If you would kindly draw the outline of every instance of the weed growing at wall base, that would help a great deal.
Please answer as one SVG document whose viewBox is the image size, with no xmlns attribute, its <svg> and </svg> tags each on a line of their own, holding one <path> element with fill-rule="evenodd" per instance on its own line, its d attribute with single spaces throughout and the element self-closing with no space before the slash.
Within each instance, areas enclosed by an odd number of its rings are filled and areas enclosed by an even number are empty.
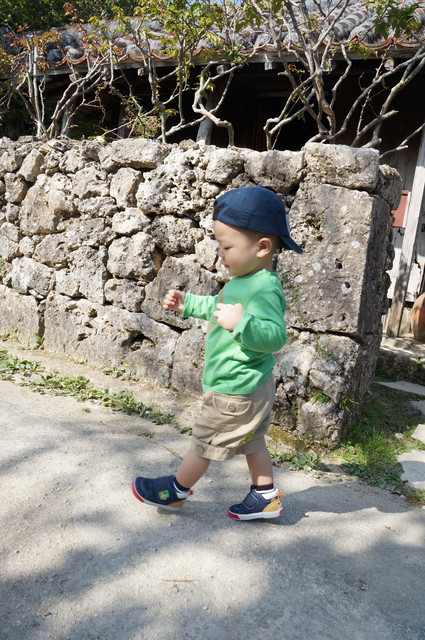
<svg viewBox="0 0 425 640">
<path fill-rule="evenodd" d="M 56 371 L 45 371 L 43 366 L 35 361 L 21 359 L 10 354 L 5 350 L 0 352 L 0 379 L 13 381 L 40 393 L 47 393 L 51 395 L 71 396 L 80 401 L 94 401 L 112 409 L 130 414 L 136 414 L 157 424 L 169 423 L 174 415 L 170 413 L 163 413 L 141 402 L 136 401 L 132 394 L 125 390 L 113 393 L 106 389 L 96 389 L 87 378 L 80 376 L 72 377 L 62 376 Z M 41 374 L 35 378 L 34 374 Z"/>
</svg>

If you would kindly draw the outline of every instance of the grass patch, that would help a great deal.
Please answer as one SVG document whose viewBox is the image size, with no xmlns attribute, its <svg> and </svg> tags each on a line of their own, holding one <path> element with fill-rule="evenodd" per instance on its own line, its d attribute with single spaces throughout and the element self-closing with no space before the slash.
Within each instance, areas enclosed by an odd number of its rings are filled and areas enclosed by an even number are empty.
<svg viewBox="0 0 425 640">
<path fill-rule="evenodd" d="M 375 386 L 370 400 L 365 410 L 357 422 L 353 424 L 347 436 L 333 454 L 334 459 L 340 464 L 346 473 L 360 477 L 369 483 L 385 487 L 389 485 L 396 489 L 402 487 L 401 477 L 402 467 L 397 460 L 397 455 L 416 449 L 425 450 L 425 445 L 411 436 L 418 423 L 419 414 L 408 406 L 408 402 L 417 399 L 410 394 L 403 393 L 381 387 Z M 423 495 L 421 503 L 425 504 Z"/>
<path fill-rule="evenodd" d="M 273 463 L 279 466 L 284 463 L 289 468 L 313 471 L 318 475 L 330 470 L 329 465 L 340 470 L 340 477 L 351 475 L 361 478 L 365 482 L 405 494 L 409 501 L 419 506 L 425 505 L 425 491 L 410 490 L 401 482 L 402 467 L 397 459 L 398 455 L 416 449 L 425 450 L 425 444 L 410 437 L 421 419 L 421 414 L 413 409 L 408 403 L 421 397 L 374 385 L 371 398 L 363 413 L 337 448 L 330 453 L 325 449 L 324 442 L 318 442 L 308 435 L 301 436 L 293 431 L 289 432 L 275 425 L 270 426 L 269 435 L 272 444 L 269 448 Z"/>
<path fill-rule="evenodd" d="M 70 377 L 61 375 L 56 371 L 46 371 L 43 366 L 35 361 L 21 359 L 10 354 L 6 351 L 0 351 L 0 379 L 13 381 L 40 393 L 46 393 L 57 396 L 70 396 L 80 401 L 91 401 L 99 403 L 116 411 L 120 411 L 130 414 L 135 414 L 147 419 L 156 424 L 164 424 L 170 422 L 174 414 L 169 413 L 163 413 L 141 402 L 136 401 L 132 394 L 125 390 L 118 392 L 111 392 L 107 389 L 96 389 L 88 379 L 82 376 Z"/>
</svg>

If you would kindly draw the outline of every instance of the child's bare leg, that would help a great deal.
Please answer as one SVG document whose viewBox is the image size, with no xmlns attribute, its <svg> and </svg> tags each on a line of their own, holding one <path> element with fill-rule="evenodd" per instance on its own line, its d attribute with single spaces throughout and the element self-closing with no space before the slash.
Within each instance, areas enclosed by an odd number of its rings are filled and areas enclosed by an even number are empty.
<svg viewBox="0 0 425 640">
<path fill-rule="evenodd" d="M 273 470 L 270 455 L 267 449 L 265 449 L 256 453 L 246 454 L 246 457 L 249 469 L 254 486 L 265 486 L 273 484 Z"/>
<path fill-rule="evenodd" d="M 196 455 L 193 451 L 190 450 L 186 455 L 175 476 L 178 483 L 183 487 L 190 488 L 203 476 L 209 466 L 210 460 Z"/>
</svg>

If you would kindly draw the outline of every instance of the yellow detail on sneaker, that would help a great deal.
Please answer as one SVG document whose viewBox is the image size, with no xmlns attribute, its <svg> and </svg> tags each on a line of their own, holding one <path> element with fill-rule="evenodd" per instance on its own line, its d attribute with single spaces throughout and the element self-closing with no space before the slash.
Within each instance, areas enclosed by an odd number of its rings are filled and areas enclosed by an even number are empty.
<svg viewBox="0 0 425 640">
<path fill-rule="evenodd" d="M 270 504 L 266 506 L 263 510 L 263 512 L 271 512 L 278 511 L 281 505 L 280 494 L 281 496 L 282 491 L 280 491 L 276 497 L 271 500 Z"/>
<path fill-rule="evenodd" d="M 170 496 L 170 494 L 168 490 L 162 490 L 164 491 L 160 491 L 158 494 L 159 499 L 163 501 L 167 500 Z"/>
<path fill-rule="evenodd" d="M 181 507 L 184 504 L 185 500 L 186 499 L 182 499 L 182 500 L 172 503 L 169 504 L 168 507 L 177 508 Z"/>
</svg>

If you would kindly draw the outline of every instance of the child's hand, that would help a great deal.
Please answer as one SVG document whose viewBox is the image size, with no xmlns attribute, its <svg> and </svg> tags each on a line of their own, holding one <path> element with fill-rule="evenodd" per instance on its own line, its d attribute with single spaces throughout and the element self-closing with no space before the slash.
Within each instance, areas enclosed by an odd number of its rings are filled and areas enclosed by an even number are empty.
<svg viewBox="0 0 425 640">
<path fill-rule="evenodd" d="M 217 317 L 217 323 L 223 328 L 229 331 L 233 331 L 236 326 L 242 318 L 244 309 L 242 304 L 238 303 L 234 305 L 221 303 L 217 303 L 217 311 L 214 311 L 213 316 Z"/>
<path fill-rule="evenodd" d="M 183 311 L 185 296 L 185 292 L 180 291 L 176 290 L 169 290 L 164 298 L 163 303 L 163 308 L 167 310 L 171 310 L 179 312 Z"/>
</svg>

